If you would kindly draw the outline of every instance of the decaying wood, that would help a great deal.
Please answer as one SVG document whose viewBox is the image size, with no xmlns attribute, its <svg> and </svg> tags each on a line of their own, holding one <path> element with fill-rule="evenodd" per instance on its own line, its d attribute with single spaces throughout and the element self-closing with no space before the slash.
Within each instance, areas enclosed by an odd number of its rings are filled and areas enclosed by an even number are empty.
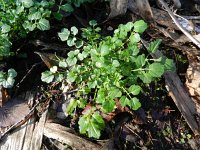
<svg viewBox="0 0 200 150">
<path fill-rule="evenodd" d="M 33 135 L 31 143 L 29 150 L 39 150 L 41 148 L 43 135 L 44 126 L 45 124 L 48 111 L 48 108 L 42 115 L 42 116 L 39 121 L 40 122 L 36 123 L 33 133 Z"/>
<path fill-rule="evenodd" d="M 169 95 L 171 96 L 177 107 L 182 114 L 185 119 L 190 127 L 194 133 L 196 135 L 200 135 L 200 126 L 195 117 L 198 113 L 197 107 L 189 95 L 185 87 L 176 73 L 169 72 L 164 75 L 165 77 L 165 81 L 169 91 Z"/>
<path fill-rule="evenodd" d="M 154 20 L 153 13 L 148 0 L 129 0 L 128 5 L 128 9 L 134 11 L 135 14 L 136 12 L 136 14 L 141 16 L 144 19 L 149 22 L 153 22 Z"/>
<path fill-rule="evenodd" d="M 198 121 L 195 116 L 198 116 L 200 110 L 197 110 L 198 107 L 194 102 L 187 91 L 185 86 L 184 86 L 176 72 L 167 72 L 164 74 L 166 87 L 169 93 L 177 107 L 182 114 L 185 119 L 193 132 L 196 135 L 200 135 L 200 125 Z M 159 51 L 157 51 L 157 53 L 151 55 L 155 58 L 158 58 L 162 56 L 163 54 Z M 146 48 L 147 46 L 147 42 L 144 40 L 142 40 L 143 43 Z"/>
<path fill-rule="evenodd" d="M 12 134 L 9 135 L 5 138 L 4 139 L 0 144 L 0 149 L 3 150 L 18 150 L 16 149 L 22 150 L 26 150 L 30 148 L 32 131 L 31 129 L 33 129 L 34 125 L 34 120 L 32 119 L 30 120 L 19 128 L 15 130 Z"/>
<path fill-rule="evenodd" d="M 198 60 L 198 59 L 194 57 L 188 56 L 189 64 L 186 74 L 186 82 L 185 84 L 192 99 L 195 103 L 196 104 L 196 108 L 198 113 L 195 117 L 199 117 L 200 115 L 200 60 Z M 200 125 L 200 122 L 199 123 Z"/>
<path fill-rule="evenodd" d="M 190 40 L 196 45 L 200 48 L 200 42 L 194 38 L 191 34 L 182 27 L 179 22 L 176 18 L 173 13 L 166 4 L 163 0 L 159 0 L 159 1 L 164 7 L 169 14 L 172 19 L 177 26 Z"/>
<path fill-rule="evenodd" d="M 110 3 L 110 7 L 111 11 L 109 15 L 108 19 L 115 17 L 119 15 L 122 15 L 126 13 L 127 9 L 128 0 L 122 0 L 124 1 L 120 0 L 111 0 Z"/>
<path fill-rule="evenodd" d="M 39 150 L 41 146 L 42 142 L 43 132 L 44 125 L 46 120 L 47 110 L 46 111 L 46 112 L 42 114 L 42 116 L 39 120 L 39 122 L 38 123 L 34 117 L 33 117 L 29 119 L 26 123 L 15 129 L 8 135 L 9 134 L 6 134 L 0 143 L 0 149 L 3 150 Z M 27 101 L 28 101 L 34 97 L 29 95 L 24 95 L 27 97 L 23 99 L 25 99 L 28 97 Z M 17 124 L 16 128 L 18 126 Z M 30 92 L 29 94 L 31 94 Z M 11 131 L 10 129 L 9 131 Z"/>
<path fill-rule="evenodd" d="M 187 122 L 191 129 L 194 133 L 196 135 L 200 135 L 200 126 L 195 117 L 197 114 L 198 116 L 200 110 L 197 110 L 197 106 L 196 105 L 189 95 L 185 87 L 181 81 L 178 75 L 174 72 L 168 72 L 164 74 L 166 86 L 168 90 L 169 94 L 172 98 L 177 107 Z M 162 54 L 158 51 L 159 52 L 154 55 L 155 58 L 159 58 Z"/>
<path fill-rule="evenodd" d="M 61 142 L 62 143 L 67 143 L 65 144 L 69 145 L 75 149 L 88 150 L 97 150 L 101 149 L 101 146 L 84 139 L 76 135 L 69 132 L 67 128 L 61 125 L 54 123 L 48 123 L 48 121 L 45 125 L 44 130 L 44 134 L 46 137 L 55 139 Z"/>
<path fill-rule="evenodd" d="M 9 95 L 7 93 L 7 89 L 3 88 L 2 84 L 1 86 L 0 84 L 0 107 L 2 107 L 5 102 L 9 99 Z"/>
</svg>

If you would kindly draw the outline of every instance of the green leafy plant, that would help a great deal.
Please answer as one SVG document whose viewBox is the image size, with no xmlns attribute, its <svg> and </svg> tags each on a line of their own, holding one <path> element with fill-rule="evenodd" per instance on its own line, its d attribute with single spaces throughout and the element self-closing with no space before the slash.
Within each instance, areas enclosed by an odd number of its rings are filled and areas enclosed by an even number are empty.
<svg viewBox="0 0 200 150">
<path fill-rule="evenodd" d="M 17 72 L 13 69 L 12 68 L 8 70 L 7 73 L 1 71 L 0 74 L 0 85 L 1 85 L 5 88 L 10 88 L 14 85 L 15 79 L 13 79 L 17 76 Z"/>
<path fill-rule="evenodd" d="M 90 27 L 82 29 L 81 38 L 77 28 L 73 27 L 69 30 L 65 28 L 60 31 L 58 35 L 62 41 L 65 41 L 68 46 L 76 48 L 74 50 L 69 52 L 66 59 L 60 59 L 58 67 L 67 70 L 63 72 L 56 72 L 56 74 L 62 74 L 64 82 L 75 85 L 78 89 L 74 99 L 70 101 L 66 111 L 68 114 L 73 115 L 75 111 L 79 108 L 83 109 L 82 115 L 80 116 L 78 124 L 79 124 L 80 133 L 86 134 L 90 137 L 99 138 L 101 134 L 101 130 L 103 130 L 105 126 L 105 122 L 101 114 L 114 112 L 117 107 L 115 102 L 119 101 L 122 107 L 128 107 L 133 110 L 137 110 L 141 105 L 138 96 L 143 89 L 141 85 L 144 83 L 148 85 L 150 82 L 154 81 L 162 76 L 164 72 L 176 69 L 175 68 L 172 60 L 165 57 L 161 57 L 158 59 L 153 59 L 150 54 L 155 53 L 162 40 L 152 41 L 146 51 L 140 47 L 140 35 L 147 29 L 147 24 L 142 20 L 137 21 L 134 23 L 129 21 L 126 25 L 121 25 L 114 31 L 114 35 L 105 37 L 100 35 L 101 30 L 97 25 L 96 21 L 89 21 Z M 55 72 L 47 71 L 42 74 L 42 80 L 48 83 L 56 79 Z M 89 94 L 91 98 L 87 98 Z"/>
<path fill-rule="evenodd" d="M 36 29 L 42 30 L 46 30 L 50 29 L 50 25 L 48 20 L 46 19 L 49 18 L 51 13 L 50 8 L 53 4 L 55 2 L 51 1 L 48 2 L 44 0 L 39 1 L 31 0 L 7 0 L 5 1 L 0 1 L 0 60 L 1 60 L 14 54 L 13 52 L 10 52 L 10 48 L 12 44 L 12 41 L 20 38 L 25 36 L 27 33 Z M 8 73 L 8 78 L 6 77 L 6 73 L 1 72 L 1 83 L 4 87 L 9 88 L 14 84 L 14 77 L 10 77 Z"/>
<path fill-rule="evenodd" d="M 7 0 L 5 1 L 0 1 L 0 58 L 7 57 L 11 55 L 10 48 L 12 44 L 11 42 L 13 39 L 17 39 L 21 37 L 24 37 L 27 33 L 36 29 L 44 30 L 48 30 L 50 28 L 49 21 L 46 19 L 49 18 L 51 13 L 50 8 L 54 3 L 51 1 L 48 2 L 44 0 L 40 1 L 28 0 L 19 0 L 15 1 L 11 0 Z"/>
<path fill-rule="evenodd" d="M 61 12 L 70 13 L 74 11 L 74 7 L 80 7 L 80 5 L 88 2 L 90 3 L 96 1 L 94 0 L 60 0 L 60 2 L 61 3 L 57 4 L 58 10 L 55 12 L 53 12 L 54 17 L 59 20 L 60 20 L 64 17 L 63 16 L 64 13 Z"/>
</svg>

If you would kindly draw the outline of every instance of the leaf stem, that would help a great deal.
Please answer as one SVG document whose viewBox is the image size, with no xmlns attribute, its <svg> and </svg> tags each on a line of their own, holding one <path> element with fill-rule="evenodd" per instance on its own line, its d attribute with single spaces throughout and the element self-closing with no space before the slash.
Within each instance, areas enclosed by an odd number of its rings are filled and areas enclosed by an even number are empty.
<svg viewBox="0 0 200 150">
<path fill-rule="evenodd" d="M 132 98 L 127 90 L 123 87 L 122 88 L 121 86 L 122 90 L 124 90 L 124 91 L 128 96 L 131 100 Z"/>
<path fill-rule="evenodd" d="M 150 69 L 144 68 L 137 68 L 139 69 L 130 70 L 133 72 L 140 71 L 145 71 Z"/>
</svg>

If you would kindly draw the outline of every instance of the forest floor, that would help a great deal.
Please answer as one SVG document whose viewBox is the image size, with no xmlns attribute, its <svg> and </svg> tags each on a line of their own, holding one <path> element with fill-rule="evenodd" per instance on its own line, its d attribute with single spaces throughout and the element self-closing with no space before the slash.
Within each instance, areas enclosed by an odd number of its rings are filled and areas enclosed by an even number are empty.
<svg viewBox="0 0 200 150">
<path fill-rule="evenodd" d="M 58 39 L 57 33 L 64 27 L 68 28 L 75 26 L 79 28 L 87 27 L 87 22 L 94 19 L 99 23 L 98 25 L 102 30 L 101 35 L 112 35 L 114 30 L 120 24 L 124 24 L 128 22 L 143 19 L 148 23 L 149 27 L 141 37 L 150 43 L 150 40 L 159 38 L 163 40 L 159 50 L 169 58 L 173 59 L 176 65 L 176 73 L 187 90 L 187 78 L 189 65 L 194 62 L 192 60 L 197 59 L 196 66 L 199 64 L 198 55 L 189 55 L 184 49 L 196 49 L 199 53 L 199 48 L 193 43 L 189 41 L 177 43 L 178 39 L 174 39 L 171 35 L 167 37 L 167 31 L 177 33 L 181 37 L 182 33 L 175 25 L 169 16 L 162 20 L 161 15 L 165 15 L 169 13 L 159 12 L 161 19 L 157 19 L 155 24 L 148 20 L 152 15 L 144 17 L 145 11 L 138 10 L 142 13 L 135 14 L 132 9 L 128 9 L 124 15 L 119 14 L 108 17 L 109 12 L 115 8 L 110 8 L 109 2 L 102 2 L 98 1 L 90 4 L 87 3 L 78 8 L 71 14 L 62 19 L 61 23 L 54 19 L 51 20 L 51 29 L 47 31 L 37 31 L 29 33 L 27 37 L 13 42 L 12 50 L 20 54 L 16 57 L 11 57 L 7 62 L 7 67 L 15 68 L 18 73 L 16 80 L 16 87 L 9 91 L 11 97 L 15 97 L 27 91 L 34 91 L 37 100 L 41 100 L 44 105 L 49 98 L 54 99 L 49 102 L 48 110 L 53 114 L 47 116 L 47 122 L 55 122 L 62 126 L 69 127 L 77 135 L 81 138 L 88 140 L 95 144 L 101 145 L 105 149 L 159 149 L 199 149 L 200 145 L 199 136 L 194 133 L 185 117 L 175 103 L 173 98 L 166 87 L 165 76 L 159 80 L 150 84 L 142 93 L 140 96 L 141 107 L 132 113 L 126 112 L 121 112 L 115 115 L 113 119 L 108 122 L 107 126 L 99 140 L 91 139 L 79 134 L 76 118 L 66 117 L 59 116 L 58 107 L 62 107 L 60 100 L 63 95 L 59 89 L 62 85 L 50 84 L 44 84 L 41 80 L 41 73 L 48 69 L 44 62 L 39 55 L 35 52 L 55 54 L 59 56 L 66 56 L 67 51 L 67 46 Z M 47 135 L 42 140 L 42 149 L 52 149 L 52 150 L 64 148 L 69 149 L 80 149 L 77 147 L 64 142 L 57 139 L 48 138 Z M 191 11 L 190 7 L 194 9 L 192 4 L 188 8 L 186 2 L 181 8 L 177 8 L 176 14 L 184 16 L 199 16 L 198 10 Z M 155 10 L 164 10 L 156 3 L 149 0 L 152 9 L 154 20 L 156 16 Z M 172 21 L 173 27 L 166 25 Z M 193 35 L 199 35 L 198 30 Z M 193 98 L 196 96 L 188 94 Z M 195 27 L 198 28 L 198 22 Z M 176 6 L 172 4 L 174 9 Z M 57 106 L 55 110 L 55 102 Z"/>
</svg>

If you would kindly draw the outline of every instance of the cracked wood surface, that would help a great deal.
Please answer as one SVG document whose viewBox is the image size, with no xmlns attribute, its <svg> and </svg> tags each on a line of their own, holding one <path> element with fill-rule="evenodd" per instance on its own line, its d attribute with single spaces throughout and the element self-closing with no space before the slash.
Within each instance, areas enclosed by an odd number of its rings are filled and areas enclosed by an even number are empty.
<svg viewBox="0 0 200 150">
<path fill-rule="evenodd" d="M 0 150 L 40 150 L 42 143 L 43 132 L 44 126 L 46 119 L 47 111 L 45 111 L 42 115 L 42 116 L 39 120 L 39 122 L 38 123 L 34 117 L 33 117 L 29 119 L 26 123 L 17 128 L 12 131 L 1 140 L 0 145 Z M 30 99 L 26 100 L 28 101 L 33 98 L 33 95 L 24 95 Z M 29 94 L 31 94 L 30 92 Z"/>
<path fill-rule="evenodd" d="M 188 90 L 187 92 L 186 88 L 181 81 L 177 73 L 173 72 L 168 72 L 164 74 L 165 80 L 165 81 L 169 94 L 172 98 L 177 107 L 187 122 L 189 126 L 195 135 L 200 135 L 200 125 L 198 121 L 195 116 L 196 116 L 200 113 L 198 113 L 200 110 L 198 109 L 199 107 L 193 100 L 189 95 Z M 159 58 L 162 54 L 158 51 L 154 56 L 155 58 Z"/>
</svg>

